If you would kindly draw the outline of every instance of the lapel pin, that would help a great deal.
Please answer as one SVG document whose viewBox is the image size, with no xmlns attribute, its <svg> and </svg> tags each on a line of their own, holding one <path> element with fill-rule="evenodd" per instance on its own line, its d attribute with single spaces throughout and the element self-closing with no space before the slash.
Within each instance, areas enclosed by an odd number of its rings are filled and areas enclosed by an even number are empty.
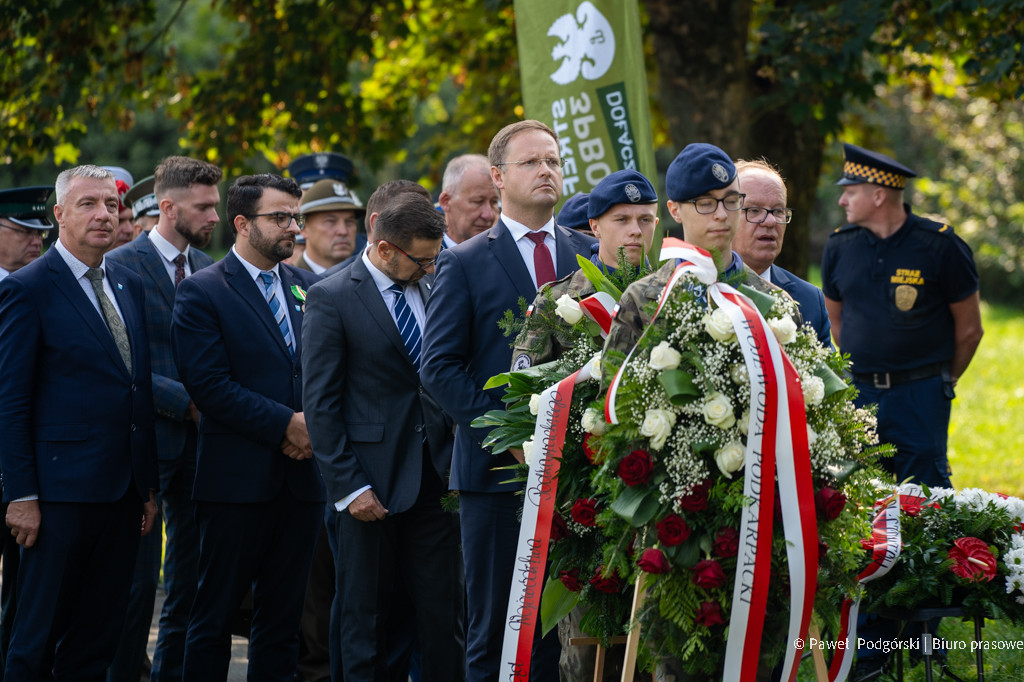
<svg viewBox="0 0 1024 682">
<path fill-rule="evenodd" d="M 118 283 L 117 286 L 118 290 L 123 290 L 123 285 L 122 283 Z"/>
<path fill-rule="evenodd" d="M 297 304 L 294 307 L 297 312 L 301 312 L 301 306 Z"/>
</svg>

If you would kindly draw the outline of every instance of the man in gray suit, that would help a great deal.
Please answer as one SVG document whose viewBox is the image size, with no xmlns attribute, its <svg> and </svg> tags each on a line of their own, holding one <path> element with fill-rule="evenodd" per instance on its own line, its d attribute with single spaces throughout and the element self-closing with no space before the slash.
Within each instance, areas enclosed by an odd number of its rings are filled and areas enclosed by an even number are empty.
<svg viewBox="0 0 1024 682">
<path fill-rule="evenodd" d="M 181 682 L 185 632 L 196 587 L 199 540 L 191 497 L 196 455 L 198 412 L 181 382 L 171 353 L 169 329 L 177 284 L 188 275 L 215 262 L 198 248 L 206 247 L 219 220 L 217 209 L 221 198 L 217 186 L 223 172 L 211 163 L 174 155 L 163 160 L 155 170 L 154 190 L 160 213 L 156 228 L 106 255 L 108 261 L 125 265 L 141 277 L 145 285 L 145 309 L 152 366 L 157 449 L 163 514 L 168 531 L 164 575 L 166 594 L 151 675 L 153 682 L 168 680 Z M 140 547 L 130 604 L 120 647 L 107 679 L 111 680 L 137 680 L 146 650 L 160 565 L 161 533 L 157 532 L 145 539 Z"/>
<path fill-rule="evenodd" d="M 303 400 L 313 452 L 336 512 L 333 530 L 338 553 L 337 587 L 340 598 L 340 622 L 331 626 L 335 637 L 340 637 L 344 680 L 348 682 L 388 680 L 388 628 L 390 620 L 406 617 L 406 609 L 395 610 L 393 600 L 401 584 L 412 598 L 422 659 L 422 679 L 426 682 L 445 682 L 462 678 L 463 661 L 457 644 L 461 598 L 458 580 L 458 536 L 454 517 L 440 507 L 446 491 L 451 449 L 451 424 L 419 382 L 425 302 L 430 290 L 423 277 L 433 271 L 445 226 L 443 217 L 423 197 L 405 192 L 386 206 L 376 219 L 372 245 L 349 268 L 312 286 L 308 292 L 304 325 Z M 366 348 L 376 349 L 372 361 L 367 361 Z"/>
</svg>

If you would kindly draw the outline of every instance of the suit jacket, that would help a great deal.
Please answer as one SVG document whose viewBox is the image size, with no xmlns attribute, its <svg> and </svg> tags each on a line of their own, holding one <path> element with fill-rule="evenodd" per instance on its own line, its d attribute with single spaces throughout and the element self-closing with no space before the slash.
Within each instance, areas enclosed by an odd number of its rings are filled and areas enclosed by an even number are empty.
<svg viewBox="0 0 1024 682">
<path fill-rule="evenodd" d="M 3 472 L 5 501 L 35 495 L 47 502 L 115 502 L 123 497 L 133 482 L 140 500 L 149 500 L 149 490 L 158 488 L 149 352 L 144 315 L 143 283 L 133 272 L 113 262 L 105 263 L 106 275 L 124 320 L 132 355 L 132 372 L 126 368 L 107 325 L 55 248 L 0 282 L 0 468 Z"/>
<path fill-rule="evenodd" d="M 302 412 L 301 331 L 303 306 L 290 289 L 296 285 L 306 289 L 318 280 L 318 276 L 281 263 L 279 269 L 294 336 L 295 354 L 292 358 L 262 292 L 232 250 L 224 259 L 188 277 L 178 285 L 172 316 L 171 341 L 174 360 L 186 389 L 201 413 L 193 500 L 235 503 L 259 502 L 273 499 L 285 485 L 300 500 L 323 501 L 320 481 L 312 460 L 295 461 L 282 453 L 280 445 L 293 412 Z"/>
<path fill-rule="evenodd" d="M 787 292 L 798 303 L 803 319 L 813 327 L 817 333 L 819 341 L 826 347 L 832 347 L 830 322 L 827 312 L 822 291 L 812 284 L 773 264 L 770 271 L 771 281 Z"/>
<path fill-rule="evenodd" d="M 369 484 L 390 514 L 406 511 L 415 503 L 421 488 L 425 434 L 434 469 L 443 481 L 447 475 L 451 459 L 451 423 L 421 384 L 390 312 L 365 264 L 360 259 L 341 275 L 321 281 L 309 290 L 303 332 L 304 407 L 315 457 L 332 503 Z M 420 294 L 426 302 L 430 289 L 424 278 L 418 284 Z"/>
<path fill-rule="evenodd" d="M 519 299 L 534 300 L 536 288 L 516 244 L 504 223 L 500 221 L 496 226 L 450 249 L 443 250 L 438 259 L 433 293 L 428 304 L 421 377 L 424 385 L 457 424 L 452 466 L 451 489 L 481 492 L 510 492 L 516 489 L 514 485 L 501 482 L 508 480 L 508 472 L 492 471 L 494 467 L 514 463 L 511 454 L 495 456 L 480 446 L 486 430 L 470 428 L 472 420 L 490 410 L 503 409 L 501 388 L 483 392 L 482 387 L 490 377 L 509 370 L 512 340 L 501 333 L 497 323 L 507 310 L 519 311 Z M 576 254 L 589 258 L 594 238 L 556 225 L 556 276 L 562 277 L 578 269 Z"/>
<path fill-rule="evenodd" d="M 190 399 L 175 367 L 170 341 L 170 325 L 175 296 L 175 287 L 165 268 L 164 259 L 150 240 L 148 232 L 143 232 L 139 237 L 107 254 L 107 261 L 124 265 L 141 277 L 145 286 L 145 312 L 152 367 L 152 379 L 158 459 L 171 460 L 181 456 L 187 436 L 187 409 Z M 188 263 L 192 273 L 213 264 L 213 258 L 193 247 L 188 250 Z"/>
</svg>

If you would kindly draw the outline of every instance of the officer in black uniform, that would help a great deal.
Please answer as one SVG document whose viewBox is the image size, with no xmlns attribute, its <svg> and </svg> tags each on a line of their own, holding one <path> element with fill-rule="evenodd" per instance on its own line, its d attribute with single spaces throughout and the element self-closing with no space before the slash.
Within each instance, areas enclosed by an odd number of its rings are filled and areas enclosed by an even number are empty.
<svg viewBox="0 0 1024 682">
<path fill-rule="evenodd" d="M 884 155 L 846 143 L 843 177 L 836 183 L 844 188 L 838 205 L 844 207 L 849 224 L 833 233 L 825 246 L 822 265 L 822 287 L 837 346 L 851 356 L 853 380 L 860 392 L 859 404 L 877 403 L 879 440 L 896 445 L 896 457 L 886 462 L 898 481 L 910 478 L 929 486 L 951 486 L 947 452 L 947 434 L 954 387 L 970 361 L 982 336 L 978 289 L 978 275 L 970 249 L 951 227 L 913 214 L 903 199 L 907 179 L 916 176 L 912 170 Z"/>
</svg>

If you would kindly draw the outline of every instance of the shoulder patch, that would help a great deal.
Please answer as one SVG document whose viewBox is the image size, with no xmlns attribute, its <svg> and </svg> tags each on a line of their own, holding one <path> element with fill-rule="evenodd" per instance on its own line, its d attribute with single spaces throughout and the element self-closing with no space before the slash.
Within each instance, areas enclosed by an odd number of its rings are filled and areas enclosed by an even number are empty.
<svg viewBox="0 0 1024 682">
<path fill-rule="evenodd" d="M 527 353 L 522 353 L 516 357 L 512 365 L 511 371 L 520 371 L 531 367 L 532 363 L 531 359 Z"/>
</svg>

